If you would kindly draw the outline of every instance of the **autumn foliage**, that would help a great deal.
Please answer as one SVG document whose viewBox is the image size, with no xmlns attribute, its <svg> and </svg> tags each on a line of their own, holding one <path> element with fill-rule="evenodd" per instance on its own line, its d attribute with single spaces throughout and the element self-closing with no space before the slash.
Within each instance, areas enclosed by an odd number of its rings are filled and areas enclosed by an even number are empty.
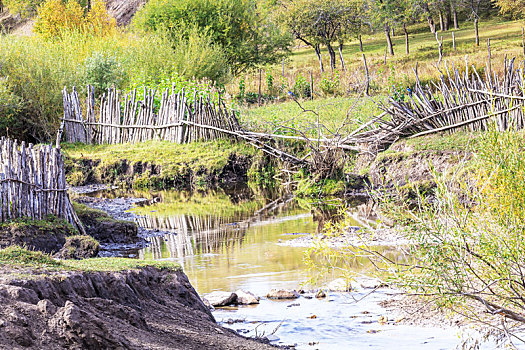
<svg viewBox="0 0 525 350">
<path fill-rule="evenodd" d="M 64 31 L 71 30 L 98 36 L 105 36 L 113 33 L 116 27 L 116 20 L 110 16 L 106 10 L 103 0 L 95 0 L 90 11 L 84 10 L 80 4 L 74 0 L 70 0 L 66 2 L 59 0 L 48 0 L 38 7 L 38 16 L 35 24 L 34 31 L 44 37 L 49 38 L 59 37 Z"/>
</svg>

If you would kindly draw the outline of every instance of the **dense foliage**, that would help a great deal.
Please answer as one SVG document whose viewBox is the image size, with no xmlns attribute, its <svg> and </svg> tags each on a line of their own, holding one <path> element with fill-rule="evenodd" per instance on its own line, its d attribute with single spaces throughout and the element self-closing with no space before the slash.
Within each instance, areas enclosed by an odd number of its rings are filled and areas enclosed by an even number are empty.
<svg viewBox="0 0 525 350">
<path fill-rule="evenodd" d="M 138 30 L 148 32 L 168 32 L 173 42 L 180 42 L 181 38 L 199 35 L 208 37 L 212 43 L 218 45 L 225 55 L 232 72 L 235 75 L 250 68 L 265 64 L 276 63 L 287 53 L 290 45 L 290 37 L 284 33 L 273 23 L 264 7 L 259 6 L 255 0 L 152 0 L 147 3 L 142 10 L 137 13 L 134 19 L 134 27 Z"/>
</svg>

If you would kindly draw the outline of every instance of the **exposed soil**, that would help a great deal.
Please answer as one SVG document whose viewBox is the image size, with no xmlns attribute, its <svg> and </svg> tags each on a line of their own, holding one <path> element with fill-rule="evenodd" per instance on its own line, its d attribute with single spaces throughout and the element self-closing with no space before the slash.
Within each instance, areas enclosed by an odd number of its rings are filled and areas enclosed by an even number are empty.
<svg viewBox="0 0 525 350">
<path fill-rule="evenodd" d="M 52 254 L 56 253 L 62 248 L 66 241 L 66 237 L 76 233 L 70 226 L 59 220 L 55 220 L 47 223 L 36 221 L 23 221 L 6 223 L 0 226 L 0 249 L 13 245 L 24 246 L 31 250 L 37 250 Z"/>
<path fill-rule="evenodd" d="M 467 325 L 468 321 L 463 317 L 455 313 L 445 311 L 445 309 L 439 308 L 433 303 L 427 299 L 402 293 L 400 293 L 387 300 L 380 302 L 380 305 L 385 308 L 398 324 L 428 327 L 459 327 Z"/>
<path fill-rule="evenodd" d="M 160 270 L 153 267 L 121 272 L 53 272 L 21 278 L 16 276 L 21 274 L 25 276 L 44 272 L 12 268 L 3 265 L 0 271 L 0 348 L 22 349 L 173 349 L 189 350 L 214 349 L 270 349 L 274 347 L 250 339 L 244 338 L 229 330 L 218 325 L 189 282 L 185 274 L 179 271 Z"/>
<path fill-rule="evenodd" d="M 188 166 L 182 168 L 176 173 L 165 172 L 161 165 L 144 162 L 131 162 L 126 159 L 121 159 L 109 164 L 104 163 L 97 159 L 68 159 L 66 165 L 66 175 L 69 183 L 74 186 L 80 186 L 98 184 L 113 184 L 123 187 L 140 187 L 182 189 L 190 189 L 196 186 L 212 188 L 222 185 L 229 185 L 237 183 L 244 183 L 248 181 L 248 171 L 252 163 L 252 157 L 235 154 L 231 154 L 226 165 L 222 169 L 216 170 L 205 169 L 195 170 Z"/>
</svg>

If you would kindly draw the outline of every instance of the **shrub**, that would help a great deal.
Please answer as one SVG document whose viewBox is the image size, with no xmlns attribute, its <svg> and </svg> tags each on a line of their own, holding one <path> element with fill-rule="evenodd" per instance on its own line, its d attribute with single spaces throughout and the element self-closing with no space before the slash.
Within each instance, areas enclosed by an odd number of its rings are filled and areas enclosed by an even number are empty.
<svg viewBox="0 0 525 350">
<path fill-rule="evenodd" d="M 47 0 L 37 8 L 38 16 L 33 30 L 45 38 L 55 38 L 61 36 L 64 31 L 76 30 L 83 33 L 87 33 L 98 36 L 103 36 L 108 35 L 114 32 L 116 27 L 116 20 L 110 17 L 105 8 L 103 0 L 95 0 L 92 9 L 86 13 L 80 4 L 75 0 L 68 0 L 66 3 L 61 0 Z"/>
<path fill-rule="evenodd" d="M 84 67 L 85 71 L 84 76 L 86 84 L 92 85 L 95 89 L 95 93 L 99 95 L 111 87 L 120 88 L 125 78 L 125 72 L 123 72 L 122 67 L 114 56 L 107 56 L 100 52 L 96 52 L 85 60 Z"/>
<path fill-rule="evenodd" d="M 335 72 L 333 76 L 331 77 L 323 77 L 320 82 L 319 87 L 323 96 L 333 96 L 338 94 L 340 85 L 340 77 L 338 72 Z"/>
<path fill-rule="evenodd" d="M 234 75 L 262 64 L 277 63 L 282 57 L 288 53 L 291 42 L 290 36 L 279 29 L 275 24 L 271 22 L 267 14 L 261 10 L 262 3 L 252 0 L 151 0 L 134 16 L 133 25 L 136 30 L 143 32 L 167 32 L 174 43 L 180 42 L 180 36 L 190 36 L 192 27 L 197 26 L 200 32 L 207 31 L 213 43 L 221 48 Z"/>
<path fill-rule="evenodd" d="M 23 108 L 22 100 L 9 89 L 9 82 L 7 77 L 0 77 L 0 136 L 11 136 L 16 138 L 24 134 L 24 125 L 17 116 Z"/>
<path fill-rule="evenodd" d="M 293 88 L 293 93 L 298 97 L 304 98 L 306 97 L 310 97 L 311 95 L 311 90 L 309 82 L 307 81 L 305 77 L 300 74 L 296 77 L 296 79 Z"/>
</svg>

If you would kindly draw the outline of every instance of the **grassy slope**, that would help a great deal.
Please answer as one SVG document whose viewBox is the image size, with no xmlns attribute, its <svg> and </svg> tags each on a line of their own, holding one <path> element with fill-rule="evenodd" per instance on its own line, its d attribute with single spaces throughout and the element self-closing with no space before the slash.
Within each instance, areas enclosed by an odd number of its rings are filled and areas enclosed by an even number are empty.
<svg viewBox="0 0 525 350">
<path fill-rule="evenodd" d="M 384 62 L 385 42 L 384 34 L 380 31 L 372 35 L 363 35 L 363 43 L 372 82 L 372 91 L 384 93 L 388 92 L 392 84 L 408 84 L 414 82 L 413 69 L 418 62 L 418 73 L 423 81 L 439 76 L 435 66 L 439 56 L 434 35 L 430 33 L 425 24 L 419 24 L 409 28 L 410 54 L 405 54 L 404 36 L 401 30 L 397 29 L 396 36 L 392 38 L 394 44 L 395 56 L 388 56 L 386 66 Z M 501 19 L 494 19 L 480 22 L 480 47 L 475 46 L 473 24 L 469 22 L 460 23 L 460 29 L 439 32 L 438 36 L 443 36 L 443 61 L 464 66 L 466 54 L 470 64 L 483 67 L 487 61 L 487 39 L 491 38 L 491 49 L 493 64 L 496 71 L 502 66 L 501 61 L 504 56 L 522 58 L 521 35 L 522 21 L 505 21 Z M 303 45 L 295 49 L 286 65 L 284 78 L 282 77 L 281 64 L 267 68 L 275 78 L 274 86 L 284 82 L 290 89 L 298 75 L 308 78 L 311 71 L 314 78 L 316 95 L 321 93 L 319 85 L 322 78 L 332 79 L 328 63 L 328 56 L 325 49 L 322 53 L 326 71 L 322 76 L 314 50 Z M 343 53 L 348 72 L 340 72 L 341 93 L 346 93 L 362 85 L 364 78 L 363 63 L 358 41 L 353 40 L 344 46 Z M 246 91 L 258 92 L 258 71 L 245 76 Z M 236 95 L 238 90 L 240 76 L 229 84 L 228 91 Z M 456 52 L 452 47 L 452 31 L 456 37 Z M 266 84 L 263 79 L 263 94 L 267 91 Z M 340 68 L 339 59 L 336 68 Z"/>
<path fill-rule="evenodd" d="M 312 135 L 316 134 L 315 125 L 319 114 L 320 123 L 327 128 L 321 131 L 326 135 L 330 137 L 330 132 L 335 132 L 343 123 L 347 118 L 351 123 L 339 132 L 344 134 L 354 129 L 359 125 L 380 112 L 379 108 L 371 98 L 363 98 L 357 99 L 357 97 L 349 98 L 337 97 L 335 98 L 326 98 L 301 101 L 301 106 L 308 111 L 303 111 L 299 105 L 294 101 L 290 101 L 278 104 L 271 104 L 258 108 L 244 108 L 241 112 L 241 121 L 248 129 L 262 131 L 284 134 L 295 134 L 292 130 L 284 128 L 277 128 L 277 126 L 283 126 L 294 129 L 301 130 L 308 130 L 308 134 Z M 373 99 L 381 101 L 381 97 Z"/>
<path fill-rule="evenodd" d="M 423 82 L 438 77 L 436 62 L 438 58 L 436 38 L 427 30 L 425 23 L 409 28 L 410 46 L 410 55 L 405 55 L 404 37 L 399 29 L 393 40 L 395 47 L 395 56 L 387 58 L 387 65 L 383 63 L 384 58 L 385 40 L 382 32 L 363 37 L 364 48 L 372 78 L 372 92 L 376 95 L 373 99 L 377 102 L 385 101 L 385 95 L 389 93 L 393 84 L 402 87 L 415 83 L 413 69 L 418 62 L 418 72 Z M 468 22 L 460 23 L 460 30 L 452 30 L 437 34 L 444 37 L 444 61 L 457 66 L 464 66 L 467 54 L 469 64 L 474 64 L 478 67 L 484 67 L 487 61 L 487 38 L 491 38 L 491 47 L 493 70 L 497 72 L 502 69 L 502 60 L 503 56 L 522 58 L 521 35 L 522 22 L 497 20 L 480 21 L 480 47 L 475 47 L 473 23 Z M 273 131 L 276 124 L 282 124 L 294 128 L 311 128 L 317 117 L 313 112 L 301 112 L 300 107 L 292 100 L 285 102 L 269 104 L 261 107 L 241 107 L 241 119 L 247 125 L 258 130 Z M 321 78 L 332 79 L 330 73 L 320 74 L 317 59 L 312 49 L 303 47 L 295 50 L 286 66 L 286 78 L 281 78 L 281 65 L 268 68 L 275 78 L 287 81 L 288 88 L 292 89 L 296 77 L 300 74 L 307 77 L 311 71 L 314 77 L 316 95 L 322 95 L 319 86 Z M 327 97 L 317 98 L 313 101 L 300 101 L 304 108 L 313 110 L 319 113 L 321 122 L 331 130 L 335 129 L 346 116 L 348 110 L 355 100 L 355 94 L 350 97 Z M 354 41 L 346 45 L 343 52 L 348 69 L 346 73 L 340 72 L 340 94 L 346 94 L 364 81 L 361 55 L 358 42 Z M 380 112 L 379 108 L 369 98 L 363 98 L 349 115 L 352 122 L 351 129 Z M 258 73 L 246 76 L 246 91 L 258 91 Z M 235 94 L 238 88 L 238 78 L 228 86 L 228 91 Z M 452 48 L 452 31 L 456 37 L 456 52 Z M 326 67 L 328 63 L 327 54 L 323 53 Z M 267 90 L 263 80 L 263 94 Z M 291 133 L 281 129 L 282 134 Z"/>
<path fill-rule="evenodd" d="M 160 181 L 173 179 L 190 173 L 194 174 L 199 172 L 212 173 L 220 171 L 228 162 L 229 157 L 233 154 L 248 156 L 254 155 L 257 151 L 250 146 L 243 143 L 237 143 L 226 140 L 218 140 L 207 142 L 196 142 L 182 145 L 161 141 L 151 141 L 135 144 L 101 145 L 66 144 L 62 146 L 69 163 L 78 163 L 86 159 L 101 161 L 95 170 L 95 174 L 101 181 L 107 172 L 117 171 L 119 161 L 126 159 L 130 164 L 139 162 L 153 164 L 161 167 L 161 173 L 157 176 Z M 68 180 L 75 185 L 81 183 L 84 170 L 73 167 L 72 171 L 68 176 Z"/>
</svg>

